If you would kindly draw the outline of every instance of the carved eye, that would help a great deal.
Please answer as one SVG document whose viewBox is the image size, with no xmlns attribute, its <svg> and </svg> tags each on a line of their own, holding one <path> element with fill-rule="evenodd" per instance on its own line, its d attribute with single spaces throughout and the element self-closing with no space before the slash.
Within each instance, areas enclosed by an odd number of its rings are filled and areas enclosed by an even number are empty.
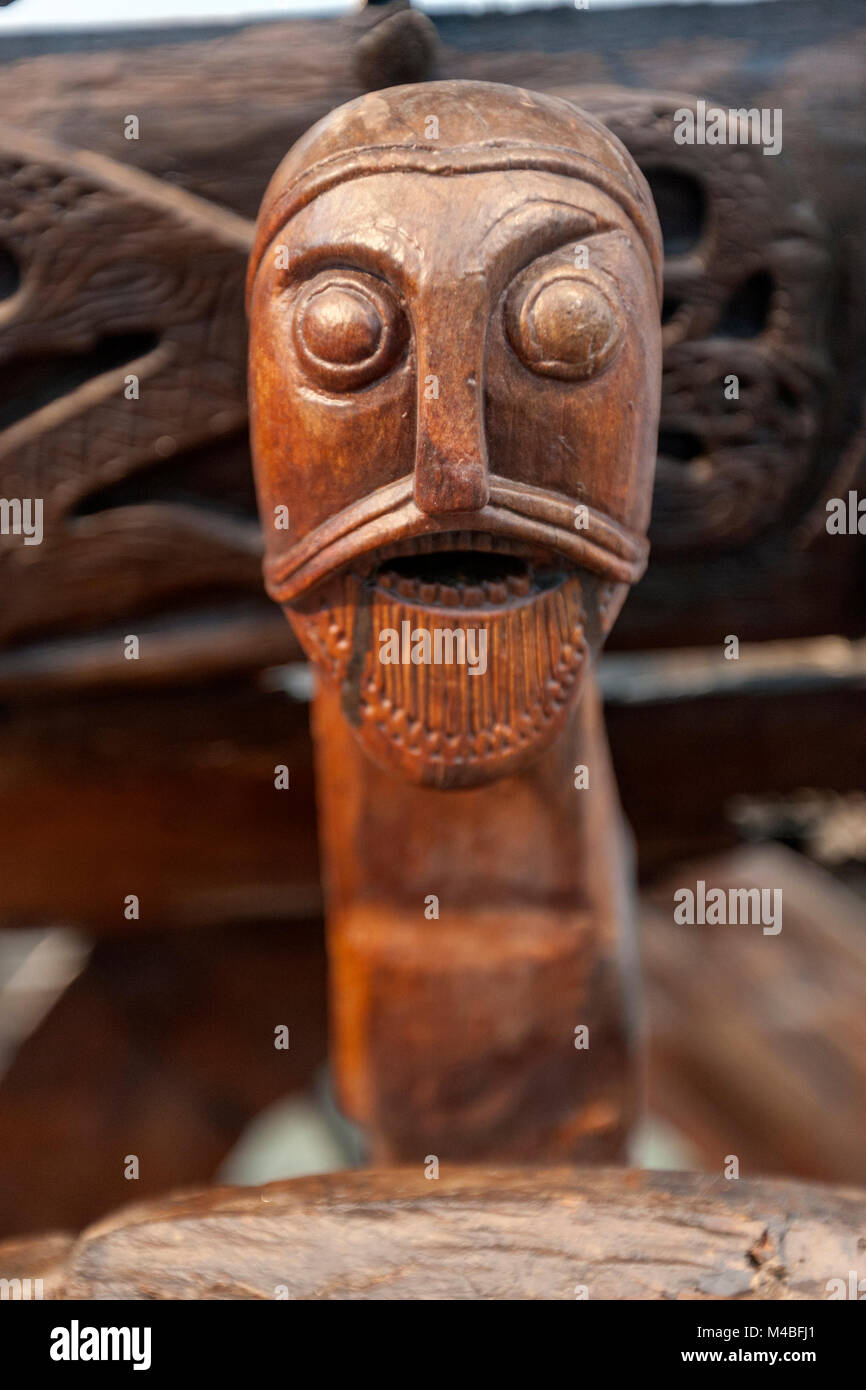
<svg viewBox="0 0 866 1390">
<path fill-rule="evenodd" d="M 316 383 L 333 390 L 352 390 L 366 385 L 384 375 L 402 355 L 408 333 L 406 319 L 393 295 L 384 283 L 359 272 L 328 270 L 315 277 L 302 291 L 295 304 L 292 326 L 292 334 L 296 350 L 307 373 Z"/>
<path fill-rule="evenodd" d="M 512 347 L 522 362 L 534 372 L 567 380 L 585 379 L 603 370 L 616 354 L 624 333 L 624 315 L 614 289 L 602 285 L 600 277 L 559 265 L 541 275 L 521 276 L 509 292 L 505 310 L 506 331 Z"/>
</svg>

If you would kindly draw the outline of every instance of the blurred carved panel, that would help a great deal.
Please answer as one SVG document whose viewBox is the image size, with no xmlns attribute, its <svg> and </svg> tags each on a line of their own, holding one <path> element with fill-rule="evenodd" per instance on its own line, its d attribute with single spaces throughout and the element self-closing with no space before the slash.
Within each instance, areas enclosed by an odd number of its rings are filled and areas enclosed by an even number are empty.
<svg viewBox="0 0 866 1390">
<path fill-rule="evenodd" d="M 45 497 L 45 541 L 38 547 L 3 536 L 1 642 L 18 644 L 149 615 L 218 613 L 239 596 L 263 609 L 257 581 L 259 542 L 245 434 L 243 272 L 251 218 L 272 168 L 309 123 L 362 89 L 364 37 L 376 15 L 336 21 L 254 25 L 221 31 L 89 36 L 86 47 L 50 37 L 7 45 L 3 69 L 10 127 L 0 132 L 0 359 L 0 497 Z M 825 500 L 863 484 L 863 403 L 866 384 L 866 253 L 861 206 L 866 160 L 859 138 L 866 28 L 856 5 L 837 5 L 832 20 L 797 0 L 738 13 L 735 39 L 728 11 L 701 16 L 678 10 L 622 17 L 600 12 L 439 19 L 438 76 L 482 77 L 550 91 L 589 106 L 625 141 L 653 185 L 667 242 L 663 405 L 650 572 L 626 608 L 613 645 L 632 647 L 713 641 L 730 630 L 746 640 L 834 631 L 861 633 L 862 536 L 826 536 Z M 677 144 L 674 115 L 700 98 L 733 107 L 767 106 L 784 110 L 783 150 L 768 158 L 757 145 Z M 399 12 L 377 50 L 377 82 L 400 81 Z M 141 118 L 140 139 L 124 138 L 128 112 Z M 140 377 L 139 400 L 123 395 L 128 374 Z M 725 399 L 725 380 L 739 379 L 739 400 Z M 248 664 L 263 664 L 250 642 Z"/>
<path fill-rule="evenodd" d="M 98 155 L 70 152 L 7 127 L 0 130 L 0 238 L 10 293 L 0 307 L 0 492 L 4 498 L 41 500 L 43 541 L 31 545 L 13 532 L 0 536 L 0 579 L 4 591 L 0 635 L 4 640 L 126 618 L 190 596 L 254 589 L 258 579 L 259 534 L 247 471 L 244 328 L 241 287 L 250 230 L 245 221 Z"/>
</svg>

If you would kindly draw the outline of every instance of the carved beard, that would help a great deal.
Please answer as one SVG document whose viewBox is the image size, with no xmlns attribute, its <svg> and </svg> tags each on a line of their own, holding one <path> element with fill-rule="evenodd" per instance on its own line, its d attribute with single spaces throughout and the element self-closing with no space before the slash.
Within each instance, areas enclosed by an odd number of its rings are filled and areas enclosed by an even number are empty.
<svg viewBox="0 0 866 1390">
<path fill-rule="evenodd" d="M 508 556 L 490 557 L 489 578 L 462 574 L 458 556 L 449 573 L 433 564 L 428 575 L 415 561 L 411 573 L 401 572 L 400 560 L 386 561 L 373 573 L 345 572 L 333 577 L 289 613 L 304 649 L 325 676 L 340 683 L 343 712 L 367 752 L 380 764 L 419 783 L 438 786 L 473 786 L 518 770 L 538 756 L 563 728 L 576 698 L 584 666 L 613 620 L 612 601 L 620 585 L 605 583 L 588 574 L 549 570 L 525 563 L 507 565 Z M 486 670 L 479 657 L 486 639 Z"/>
</svg>

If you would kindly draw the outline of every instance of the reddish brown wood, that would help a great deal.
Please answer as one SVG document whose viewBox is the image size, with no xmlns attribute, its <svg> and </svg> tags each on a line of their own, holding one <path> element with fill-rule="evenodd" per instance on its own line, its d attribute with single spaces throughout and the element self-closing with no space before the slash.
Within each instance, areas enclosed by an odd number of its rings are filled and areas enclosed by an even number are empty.
<svg viewBox="0 0 866 1390">
<path fill-rule="evenodd" d="M 634 1107 L 636 1022 L 621 824 L 592 677 L 593 662 L 645 560 L 660 381 L 661 240 L 652 200 L 637 166 L 602 124 L 569 104 L 513 88 L 477 83 L 437 83 L 373 94 L 332 113 L 297 144 L 275 174 L 261 208 L 249 270 L 252 436 L 267 552 L 266 585 L 286 610 L 321 679 L 315 716 L 329 908 L 335 1053 L 345 1106 L 370 1129 L 377 1156 L 511 1154 L 619 1155 Z M 444 631 L 463 659 L 435 653 Z M 576 787 L 576 765 L 586 768 L 590 786 Z M 589 1029 L 588 1050 L 574 1041 L 581 1025 Z M 387 647 L 412 640 L 414 656 Z"/>
<path fill-rule="evenodd" d="M 3 927 L 75 924 L 102 936 L 189 926 L 211 927 L 243 921 L 281 921 L 320 913 L 321 897 L 313 807 L 313 773 L 307 710 L 278 691 L 257 691 L 245 683 L 229 682 L 188 692 L 171 688 L 134 697 L 88 699 L 82 695 L 10 706 L 0 727 L 0 917 Z M 141 899 L 138 921 L 124 917 L 124 900 L 132 892 Z M 275 771 L 280 765 L 290 768 L 289 789 L 275 787 Z"/>
<path fill-rule="evenodd" d="M 603 96 L 604 116 L 644 168 L 670 164 L 674 152 L 657 92 L 711 93 L 722 105 L 784 105 L 786 146 L 779 162 L 752 150 L 676 149 L 676 164 L 705 198 L 707 231 L 697 259 L 669 249 L 665 273 L 680 305 L 668 326 L 665 420 L 710 442 L 712 466 L 668 458 L 659 471 L 658 510 L 682 556 L 659 556 L 614 632 L 615 643 L 639 646 L 820 631 L 862 631 L 862 537 L 822 537 L 823 491 L 862 485 L 863 235 L 857 191 L 862 185 L 862 16 L 856 4 L 835 4 L 831 18 L 796 0 L 745 14 L 716 10 L 574 13 L 437 20 L 445 75 L 487 77 L 572 95 L 578 82 L 628 82 L 629 90 Z M 218 423 L 200 407 L 214 397 L 214 361 L 190 324 L 170 397 L 159 377 L 157 414 L 128 407 L 129 433 L 104 477 L 105 379 L 59 401 L 68 431 L 59 440 L 50 410 L 3 440 L 3 496 L 50 482 L 51 536 L 21 564 L 16 541 L 3 560 L 4 695 L 20 700 L 3 723 L 3 922 L 77 920 L 111 932 L 130 870 L 165 924 L 306 911 L 317 900 L 310 795 L 299 790 L 308 749 L 284 749 L 275 698 L 212 687 L 137 699 L 32 706 L 31 690 L 185 680 L 282 659 L 272 627 L 252 616 L 245 641 L 234 622 L 201 622 L 197 604 L 253 591 L 257 559 L 250 525 L 219 525 L 224 505 L 250 515 L 242 431 L 217 438 Z M 86 51 L 67 38 L 11 39 L 4 44 L 4 157 L 0 177 L 3 227 L 45 214 L 46 190 L 92 174 L 69 151 L 97 151 L 104 156 L 97 188 L 51 207 L 43 255 L 38 236 L 13 241 L 22 281 L 39 289 L 3 304 L 4 405 L 23 406 L 18 367 L 52 390 L 81 364 L 60 317 L 46 324 L 37 359 L 17 360 L 22 334 L 31 342 L 41 304 L 51 314 L 62 292 L 90 333 L 163 329 L 178 343 L 175 301 L 158 293 L 172 264 L 185 291 L 198 282 L 218 326 L 221 404 L 238 405 L 242 255 L 222 244 L 206 198 L 252 217 L 273 164 L 294 137 L 334 103 L 354 95 L 361 48 L 351 21 L 199 31 L 88 36 Z M 711 849 L 734 837 L 725 806 L 737 791 L 860 785 L 857 690 L 808 692 L 621 707 L 608 716 L 623 798 L 647 865 Z M 764 256 L 779 285 L 765 323 L 745 347 L 760 370 L 747 410 L 727 418 L 706 379 L 727 356 L 721 324 L 728 294 Z M 825 378 L 815 448 L 803 473 L 802 390 L 779 412 L 771 387 L 777 363 L 805 333 Z M 71 631 L 100 623 L 152 610 L 146 661 L 118 662 L 117 628 L 104 631 L 98 648 Z M 161 272 L 141 282 L 124 274 L 124 299 L 100 294 L 100 278 L 145 259 Z M 275 817 L 272 765 L 292 763 L 292 806 Z M 731 554 L 722 502 L 759 541 Z M 180 427 L 178 455 L 153 458 L 163 414 Z M 754 476 L 723 443 L 729 425 L 750 455 Z M 195 217 L 179 216 L 174 187 L 199 196 Z M 71 497 L 66 474 L 47 468 L 79 448 Z M 139 111 L 145 138 L 124 140 L 123 116 Z M 374 85 L 398 82 L 393 43 Z M 833 334 L 824 348 L 814 305 L 825 305 Z M 191 454 L 187 448 L 203 427 L 214 441 Z M 803 236 L 803 193 L 817 220 Z M 46 147 L 34 155 L 24 130 L 43 137 Z M 179 602 L 186 607 L 183 626 L 166 622 Z M 44 632 L 63 632 L 63 645 L 38 642 Z M 130 166 L 152 176 L 143 183 L 125 179 Z M 837 272 L 824 291 L 826 250 Z M 686 327 L 693 352 L 674 339 Z M 92 215 L 94 195 L 111 214 Z"/>
</svg>

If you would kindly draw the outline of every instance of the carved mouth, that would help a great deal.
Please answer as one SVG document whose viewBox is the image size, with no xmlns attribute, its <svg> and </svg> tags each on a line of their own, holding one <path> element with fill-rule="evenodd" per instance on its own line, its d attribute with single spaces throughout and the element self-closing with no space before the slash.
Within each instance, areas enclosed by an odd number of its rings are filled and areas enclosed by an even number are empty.
<svg viewBox="0 0 866 1390">
<path fill-rule="evenodd" d="M 293 608 L 293 618 L 313 661 L 340 685 L 342 707 L 367 750 L 381 763 L 428 785 L 471 786 L 515 768 L 548 743 L 567 720 L 589 652 L 586 624 L 588 599 L 595 627 L 601 620 L 605 586 L 539 541 L 474 532 L 441 531 L 395 538 L 372 548 L 330 576 L 328 585 Z"/>
<path fill-rule="evenodd" d="M 413 538 L 388 548 L 387 557 L 377 556 L 379 562 L 373 576 L 375 587 L 389 597 L 428 608 L 457 609 L 481 611 L 499 610 L 530 602 L 564 582 L 569 568 L 565 564 L 519 544 L 483 533 L 444 533 Z"/>
</svg>

